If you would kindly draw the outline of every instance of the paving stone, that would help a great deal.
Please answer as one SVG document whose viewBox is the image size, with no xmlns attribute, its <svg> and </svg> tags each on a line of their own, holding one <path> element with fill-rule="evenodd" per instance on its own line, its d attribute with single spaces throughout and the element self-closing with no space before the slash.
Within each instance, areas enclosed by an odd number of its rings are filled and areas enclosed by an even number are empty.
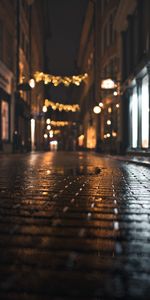
<svg viewBox="0 0 150 300">
<path fill-rule="evenodd" d="M 112 159 L 107 157 L 95 155 L 91 153 L 65 153 L 58 152 L 50 153 L 40 153 L 16 155 L 0 156 L 0 299 L 23 300 L 52 299 L 56 300 L 75 299 L 97 300 L 114 299 L 149 299 L 150 279 L 150 265 L 149 261 L 150 247 L 150 169 L 146 167 Z"/>
</svg>

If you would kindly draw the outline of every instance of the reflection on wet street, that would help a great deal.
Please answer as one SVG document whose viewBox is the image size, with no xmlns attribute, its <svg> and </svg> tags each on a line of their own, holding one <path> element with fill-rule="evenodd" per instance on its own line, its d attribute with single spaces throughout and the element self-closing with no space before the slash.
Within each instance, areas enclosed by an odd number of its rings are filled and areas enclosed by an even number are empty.
<svg viewBox="0 0 150 300">
<path fill-rule="evenodd" d="M 22 300 L 43 299 L 90 299 L 94 300 L 111 299 L 149 299 L 150 279 L 150 266 L 149 262 L 150 248 L 150 170 L 145 167 L 98 156 L 93 154 L 81 153 L 51 152 L 47 153 L 36 153 L 25 155 L 1 155 L 0 160 L 0 287 L 0 299 Z"/>
</svg>

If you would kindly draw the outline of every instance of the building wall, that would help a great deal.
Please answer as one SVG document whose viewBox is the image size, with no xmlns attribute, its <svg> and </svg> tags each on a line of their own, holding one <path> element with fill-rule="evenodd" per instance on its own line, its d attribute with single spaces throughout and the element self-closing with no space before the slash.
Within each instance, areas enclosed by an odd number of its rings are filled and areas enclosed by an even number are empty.
<svg viewBox="0 0 150 300">
<path fill-rule="evenodd" d="M 83 129 L 85 136 L 85 147 L 88 143 L 87 138 L 87 130 L 92 127 L 96 133 L 96 149 L 99 151 L 110 151 L 112 150 L 116 152 L 120 150 L 121 139 L 120 112 L 121 111 L 120 104 L 120 94 L 116 98 L 111 91 L 102 91 L 101 86 L 101 80 L 108 77 L 116 80 L 120 80 L 119 57 L 119 50 L 118 35 L 114 28 L 113 24 L 119 0 L 104 1 L 89 1 L 81 38 L 78 60 L 78 67 L 85 72 L 88 72 L 88 77 L 87 84 L 80 91 L 81 114 L 83 122 Z M 101 102 L 103 106 L 102 109 L 101 114 L 97 115 L 93 113 L 94 106 L 99 104 Z M 111 125 L 107 125 L 107 121 L 111 121 Z M 108 110 L 110 106 L 111 108 L 111 114 Z"/>
<path fill-rule="evenodd" d="M 124 118 L 124 128 L 126 127 L 127 133 L 125 137 L 125 129 L 124 132 L 124 136 L 125 146 L 128 151 L 141 152 L 145 153 L 149 152 L 150 144 L 150 125 L 149 127 L 150 119 L 150 73 L 149 69 L 150 59 L 150 38 L 149 34 L 150 20 L 149 18 L 150 4 L 149 0 L 137 1 L 131 0 L 133 1 L 121 1 L 116 18 L 115 23 L 116 29 L 120 35 L 120 39 L 121 59 L 122 63 L 121 67 L 122 73 L 123 93 L 124 103 L 126 104 L 124 108 L 124 114 L 127 118 Z"/>
<path fill-rule="evenodd" d="M 35 70 L 43 69 L 43 48 L 38 46 L 43 43 L 42 32 L 43 28 L 42 17 L 42 2 L 39 0 L 34 1 L 20 0 L 10 0 L 6 1 L 2 0 L 0 2 L 0 149 L 3 151 L 12 151 L 14 145 L 17 151 L 24 150 L 26 151 L 30 149 L 30 121 L 32 113 L 39 117 L 42 105 L 43 97 L 43 87 L 38 87 L 32 92 L 27 89 L 28 82 L 32 74 L 32 66 L 34 71 Z M 37 135 L 38 139 L 41 134 L 38 128 Z M 39 129 L 39 118 L 38 120 L 38 127 Z M 38 141 L 39 144 L 43 142 Z"/>
<path fill-rule="evenodd" d="M 97 41 L 97 34 L 96 30 L 97 26 L 97 15 L 99 12 L 97 5 L 98 1 L 89 1 L 88 3 L 87 10 L 85 16 L 81 37 L 79 50 L 77 62 L 78 70 L 81 72 L 88 72 L 88 77 L 86 81 L 79 90 L 78 98 L 80 99 L 81 113 L 80 118 L 82 126 L 82 132 L 80 129 L 80 134 L 84 134 L 84 148 L 95 149 L 96 143 L 97 134 L 96 129 L 96 117 L 93 112 L 93 108 L 96 102 L 97 94 L 97 87 L 98 79 L 96 75 L 95 75 L 98 71 L 97 67 L 98 67 L 96 60 L 98 44 Z M 97 81 L 94 81 L 96 77 Z"/>
<path fill-rule="evenodd" d="M 14 59 L 15 37 L 15 31 L 12 30 L 12 28 L 15 28 L 15 8 L 14 1 L 0 1 L 0 150 L 10 151 L 10 145 L 12 141 L 13 130 L 14 102 L 13 92 L 14 84 L 14 78 L 15 64 Z"/>
<path fill-rule="evenodd" d="M 114 21 L 118 6 L 119 1 L 101 1 L 101 34 L 100 38 L 101 44 L 100 63 L 99 67 L 100 71 L 100 85 L 103 79 L 111 78 L 119 86 L 114 90 L 110 90 L 100 89 L 100 93 L 101 103 L 103 104 L 101 116 L 101 137 L 102 151 L 107 152 L 112 152 L 116 153 L 121 151 L 121 144 L 122 140 L 121 131 L 121 100 L 119 87 L 120 77 L 120 70 L 119 66 L 120 60 L 119 45 L 118 41 L 119 37 L 114 27 Z M 114 91 L 118 93 L 114 96 Z"/>
</svg>

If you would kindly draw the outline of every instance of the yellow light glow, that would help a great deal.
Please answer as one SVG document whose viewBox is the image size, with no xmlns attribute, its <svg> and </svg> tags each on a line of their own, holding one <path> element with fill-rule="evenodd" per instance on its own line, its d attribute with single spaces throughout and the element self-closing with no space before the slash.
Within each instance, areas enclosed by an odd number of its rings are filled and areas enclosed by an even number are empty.
<svg viewBox="0 0 150 300">
<path fill-rule="evenodd" d="M 58 143 L 56 140 L 54 141 L 49 142 L 52 144 L 50 145 L 55 145 L 55 147 Z"/>
<path fill-rule="evenodd" d="M 102 80 L 101 84 L 101 88 L 104 89 L 113 89 L 117 87 L 117 83 L 116 85 L 115 83 L 111 78 L 107 78 L 109 79 Z"/>
<path fill-rule="evenodd" d="M 81 148 L 84 144 L 84 135 L 83 134 L 79 136 L 78 139 L 78 143 Z"/>
<path fill-rule="evenodd" d="M 34 88 L 35 86 L 35 81 L 32 77 L 29 81 L 29 84 L 31 88 Z"/>
<path fill-rule="evenodd" d="M 46 120 L 46 124 L 50 124 L 51 120 L 49 118 Z"/>
<path fill-rule="evenodd" d="M 111 120 L 107 120 L 107 125 L 111 125 Z"/>
<path fill-rule="evenodd" d="M 51 125 L 55 127 L 63 127 L 69 125 L 74 125 L 77 123 L 74 123 L 66 121 L 51 121 Z"/>
<path fill-rule="evenodd" d="M 112 108 L 110 107 L 108 107 L 108 113 L 112 113 Z"/>
<path fill-rule="evenodd" d="M 63 84 L 68 87 L 71 84 L 80 85 L 82 81 L 84 81 L 88 76 L 88 74 L 87 73 L 71 76 L 57 76 L 50 74 L 46 74 L 42 72 L 37 71 L 34 75 L 35 81 L 38 82 L 43 81 L 45 85 L 46 84 L 51 83 L 55 86 L 57 86 L 62 83 Z"/>
<path fill-rule="evenodd" d="M 93 109 L 93 111 L 95 114 L 99 114 L 101 112 L 101 108 L 99 106 L 95 106 Z"/>
<path fill-rule="evenodd" d="M 52 138 L 54 134 L 53 135 L 53 131 L 52 129 L 49 133 L 49 137 Z"/>
<path fill-rule="evenodd" d="M 103 106 L 103 103 L 101 102 L 100 101 L 99 105 L 102 109 Z"/>
<path fill-rule="evenodd" d="M 35 119 L 32 118 L 31 121 L 31 146 L 32 150 L 35 150 Z"/>
<path fill-rule="evenodd" d="M 117 96 L 118 94 L 117 90 L 116 92 L 115 90 L 113 93 L 114 96 Z"/>
<path fill-rule="evenodd" d="M 78 104 L 66 104 L 58 103 L 58 102 L 56 103 L 47 99 L 45 99 L 45 105 L 46 107 L 50 107 L 54 110 L 58 110 L 57 109 L 60 111 L 64 110 L 64 111 L 68 112 L 66 111 L 70 112 L 68 111 L 76 112 L 80 110 L 80 108 Z"/>
<path fill-rule="evenodd" d="M 105 135 L 109 138 L 111 136 L 110 133 L 108 133 Z"/>
<path fill-rule="evenodd" d="M 118 104 L 116 104 L 116 108 L 119 108 L 121 106 Z"/>
<path fill-rule="evenodd" d="M 96 145 L 96 132 L 94 127 L 92 126 L 90 126 L 87 130 L 87 148 L 92 149 L 94 149 Z"/>
<path fill-rule="evenodd" d="M 44 105 L 42 109 L 42 110 L 44 113 L 47 112 L 47 107 Z"/>
<path fill-rule="evenodd" d="M 46 140 L 48 137 L 48 136 L 45 132 L 44 137 Z"/>
<path fill-rule="evenodd" d="M 116 137 L 117 135 L 117 133 L 113 131 L 112 134 L 113 137 Z"/>
<path fill-rule="evenodd" d="M 47 130 L 50 130 L 51 129 L 51 125 L 47 125 Z"/>
</svg>

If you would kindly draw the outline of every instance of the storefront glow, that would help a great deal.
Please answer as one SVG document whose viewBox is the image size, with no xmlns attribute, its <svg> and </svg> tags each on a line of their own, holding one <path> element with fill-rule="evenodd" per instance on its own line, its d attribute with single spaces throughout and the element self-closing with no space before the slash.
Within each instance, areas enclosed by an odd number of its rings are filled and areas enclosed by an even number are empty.
<svg viewBox="0 0 150 300">
<path fill-rule="evenodd" d="M 148 75 L 144 77 L 142 81 L 142 147 L 144 148 L 148 148 L 149 144 L 149 97 L 148 80 Z"/>
<path fill-rule="evenodd" d="M 107 120 L 107 125 L 111 125 L 111 120 Z"/>
<path fill-rule="evenodd" d="M 2 139 L 4 140 L 8 140 L 9 136 L 9 106 L 7 102 L 3 100 L 2 99 L 1 106 L 1 117 L 2 133 Z"/>
<path fill-rule="evenodd" d="M 53 137 L 54 133 L 53 135 L 53 130 L 50 130 L 49 135 L 50 138 L 54 138 Z"/>
<path fill-rule="evenodd" d="M 116 92 L 115 90 L 113 93 L 114 96 L 117 96 L 118 94 L 117 90 Z"/>
<path fill-rule="evenodd" d="M 104 89 L 113 89 L 117 87 L 117 85 L 111 78 L 107 78 L 107 79 L 102 80 L 101 84 L 101 88 Z"/>
<path fill-rule="evenodd" d="M 110 107 L 108 107 L 108 113 L 111 113 L 112 112 L 112 108 Z"/>
<path fill-rule="evenodd" d="M 137 92 L 137 88 L 136 86 L 133 90 L 133 93 L 131 99 L 131 108 L 132 124 L 132 147 L 135 148 L 137 147 L 138 131 L 138 103 Z"/>
<path fill-rule="evenodd" d="M 35 119 L 32 118 L 31 121 L 31 149 L 34 150 L 35 148 Z"/>
</svg>

